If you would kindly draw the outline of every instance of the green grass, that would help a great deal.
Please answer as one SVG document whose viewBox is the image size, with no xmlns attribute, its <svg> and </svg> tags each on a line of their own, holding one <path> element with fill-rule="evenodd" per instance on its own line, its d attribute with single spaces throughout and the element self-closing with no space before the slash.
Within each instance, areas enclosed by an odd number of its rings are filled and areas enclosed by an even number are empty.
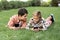
<svg viewBox="0 0 60 40">
<path fill-rule="evenodd" d="M 36 10 L 40 10 L 42 14 L 43 17 L 46 18 L 50 15 L 49 14 L 53 13 L 55 17 L 55 23 L 50 26 L 47 31 L 44 31 L 34 32 L 30 30 L 20 29 L 22 30 L 11 30 L 8 28 L 6 26 L 8 22 L 10 17 L 15 14 L 17 14 L 18 10 L 19 9 L 14 9 L 2 11 L 0 13 L 0 40 L 60 40 L 60 14 L 59 16 L 60 11 L 60 7 L 29 7 L 25 8 L 27 9 L 29 14 L 28 15 L 28 21 L 29 19 L 32 15 L 32 13 Z"/>
</svg>

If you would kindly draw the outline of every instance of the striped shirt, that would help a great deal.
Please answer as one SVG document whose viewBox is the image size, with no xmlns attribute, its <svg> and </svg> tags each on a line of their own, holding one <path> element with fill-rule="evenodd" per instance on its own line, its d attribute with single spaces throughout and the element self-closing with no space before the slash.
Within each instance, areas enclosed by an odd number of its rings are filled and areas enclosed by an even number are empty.
<svg viewBox="0 0 60 40">
<path fill-rule="evenodd" d="M 13 15 L 10 19 L 8 23 L 9 24 L 7 25 L 12 27 L 15 26 L 16 23 L 16 26 L 20 26 L 25 27 L 26 26 L 26 22 L 24 22 L 20 21 L 18 15 Z"/>
</svg>

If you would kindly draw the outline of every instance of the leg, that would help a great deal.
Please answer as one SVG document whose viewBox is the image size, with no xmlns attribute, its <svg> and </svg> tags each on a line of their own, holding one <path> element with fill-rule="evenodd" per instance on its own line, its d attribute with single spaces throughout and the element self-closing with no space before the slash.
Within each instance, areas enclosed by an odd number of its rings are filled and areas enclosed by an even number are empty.
<svg viewBox="0 0 60 40">
<path fill-rule="evenodd" d="M 50 21 L 48 20 L 52 21 L 52 24 L 55 20 L 54 15 L 52 14 L 46 19 L 46 20 Z"/>
<path fill-rule="evenodd" d="M 46 20 L 46 24 L 45 22 L 46 27 L 49 27 L 54 21 L 54 17 L 52 13 Z"/>
<path fill-rule="evenodd" d="M 52 20 L 52 17 L 50 16 L 46 19 L 45 26 L 48 27 L 52 24 L 51 18 Z"/>
<path fill-rule="evenodd" d="M 45 20 L 47 21 L 51 21 L 52 17 L 50 16 Z"/>
</svg>

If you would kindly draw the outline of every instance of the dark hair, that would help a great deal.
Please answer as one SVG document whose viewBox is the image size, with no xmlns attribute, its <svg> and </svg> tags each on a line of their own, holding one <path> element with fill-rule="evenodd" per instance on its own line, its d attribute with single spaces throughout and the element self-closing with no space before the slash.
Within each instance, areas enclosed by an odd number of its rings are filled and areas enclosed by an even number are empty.
<svg viewBox="0 0 60 40">
<path fill-rule="evenodd" d="M 18 17 L 19 15 L 22 16 L 26 14 L 28 14 L 28 11 L 24 8 L 20 8 L 18 12 Z"/>
<path fill-rule="evenodd" d="M 35 14 L 41 18 L 41 12 L 39 11 L 34 12 L 37 13 Z"/>
<path fill-rule="evenodd" d="M 41 12 L 39 11 L 37 11 L 37 15 L 41 15 Z"/>
</svg>

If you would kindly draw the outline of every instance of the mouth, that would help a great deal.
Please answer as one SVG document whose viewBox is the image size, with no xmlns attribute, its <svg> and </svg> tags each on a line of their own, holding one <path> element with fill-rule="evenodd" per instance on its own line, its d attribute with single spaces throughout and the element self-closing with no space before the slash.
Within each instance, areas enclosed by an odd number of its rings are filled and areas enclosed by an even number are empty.
<svg viewBox="0 0 60 40">
<path fill-rule="evenodd" d="M 34 23 L 39 23 L 39 21 L 34 21 Z"/>
</svg>

